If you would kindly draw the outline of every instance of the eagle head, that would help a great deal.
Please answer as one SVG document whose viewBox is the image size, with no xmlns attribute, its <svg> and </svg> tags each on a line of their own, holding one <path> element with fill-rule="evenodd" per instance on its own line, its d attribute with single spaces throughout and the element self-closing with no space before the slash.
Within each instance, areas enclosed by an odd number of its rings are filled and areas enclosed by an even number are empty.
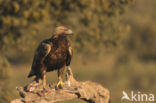
<svg viewBox="0 0 156 103">
<path fill-rule="evenodd" d="M 70 29 L 64 26 L 58 26 L 60 27 L 56 27 L 54 31 L 53 36 L 65 35 L 69 35 L 73 34 L 73 31 Z"/>
</svg>

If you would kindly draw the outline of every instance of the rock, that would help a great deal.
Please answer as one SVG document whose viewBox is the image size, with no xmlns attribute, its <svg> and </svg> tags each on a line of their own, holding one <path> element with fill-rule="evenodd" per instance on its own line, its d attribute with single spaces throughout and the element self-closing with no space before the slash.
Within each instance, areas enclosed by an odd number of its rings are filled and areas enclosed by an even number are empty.
<svg viewBox="0 0 156 103">
<path fill-rule="evenodd" d="M 52 103 L 60 101 L 64 101 L 79 98 L 77 99 L 81 99 L 89 103 L 108 103 L 110 98 L 110 94 L 108 89 L 105 88 L 101 85 L 97 83 L 89 81 L 82 82 L 76 81 L 73 77 L 73 76 L 72 72 L 70 68 L 68 68 L 66 78 L 67 79 L 64 83 L 64 85 L 63 89 L 57 89 L 55 88 L 56 84 L 52 84 L 48 85 L 46 89 L 43 90 L 43 86 L 35 81 L 34 81 L 28 85 L 24 87 L 17 87 L 17 91 L 18 89 L 20 96 L 23 98 L 12 100 L 11 103 Z"/>
</svg>

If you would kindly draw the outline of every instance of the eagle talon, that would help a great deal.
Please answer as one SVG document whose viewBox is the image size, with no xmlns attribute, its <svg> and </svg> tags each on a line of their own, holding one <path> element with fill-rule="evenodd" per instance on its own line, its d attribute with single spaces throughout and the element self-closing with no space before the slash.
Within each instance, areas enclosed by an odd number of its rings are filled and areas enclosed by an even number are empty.
<svg viewBox="0 0 156 103">
<path fill-rule="evenodd" d="M 61 81 L 59 81 L 56 86 L 57 89 L 62 89 L 63 87 L 63 82 Z"/>
</svg>

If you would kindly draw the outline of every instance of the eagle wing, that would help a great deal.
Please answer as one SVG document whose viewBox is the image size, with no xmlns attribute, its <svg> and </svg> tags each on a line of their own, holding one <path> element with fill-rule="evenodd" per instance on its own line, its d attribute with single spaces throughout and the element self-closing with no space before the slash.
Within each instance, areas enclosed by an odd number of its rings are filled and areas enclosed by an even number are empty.
<svg viewBox="0 0 156 103">
<path fill-rule="evenodd" d="M 36 74 L 36 73 L 40 73 L 41 69 L 42 69 L 43 63 L 48 54 L 50 53 L 51 49 L 51 45 L 47 43 L 42 42 L 38 47 L 35 52 L 33 61 L 30 73 L 29 73 L 28 77 L 30 77 Z"/>
<path fill-rule="evenodd" d="M 66 66 L 69 66 L 72 58 L 73 53 L 72 48 L 68 42 L 67 56 L 66 62 Z"/>
</svg>

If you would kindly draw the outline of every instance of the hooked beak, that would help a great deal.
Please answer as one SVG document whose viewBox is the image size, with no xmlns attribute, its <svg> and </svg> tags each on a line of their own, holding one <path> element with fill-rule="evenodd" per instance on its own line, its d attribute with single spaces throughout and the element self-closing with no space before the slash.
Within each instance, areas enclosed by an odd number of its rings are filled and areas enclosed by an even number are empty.
<svg viewBox="0 0 156 103">
<path fill-rule="evenodd" d="M 68 32 L 69 35 L 73 35 L 73 31 L 69 29 Z"/>
<path fill-rule="evenodd" d="M 70 29 L 69 29 L 66 34 L 71 35 L 73 34 L 73 31 Z"/>
</svg>

